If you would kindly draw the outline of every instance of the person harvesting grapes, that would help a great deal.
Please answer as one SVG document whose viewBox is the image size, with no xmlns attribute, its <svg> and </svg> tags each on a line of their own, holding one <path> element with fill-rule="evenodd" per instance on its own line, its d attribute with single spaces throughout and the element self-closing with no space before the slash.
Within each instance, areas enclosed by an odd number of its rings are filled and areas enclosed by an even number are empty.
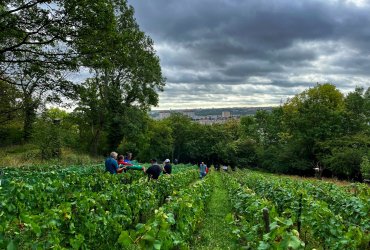
<svg viewBox="0 0 370 250">
<path fill-rule="evenodd" d="M 165 165 L 164 166 L 163 172 L 166 174 L 168 174 L 168 175 L 172 173 L 172 165 L 170 164 L 170 160 L 168 159 L 167 158 L 164 162 Z"/>
<path fill-rule="evenodd" d="M 206 176 L 206 172 L 207 166 L 208 165 L 204 164 L 204 162 L 201 162 L 200 167 L 199 165 L 200 179 L 203 179 L 204 176 Z"/>
<path fill-rule="evenodd" d="M 143 168 L 144 173 L 148 174 L 148 182 L 150 179 L 154 179 L 157 180 L 162 171 L 161 167 L 158 164 L 156 159 L 153 159 L 149 162 L 151 162 L 151 166 L 147 169 Z"/>
<path fill-rule="evenodd" d="M 111 156 L 107 158 L 105 162 L 105 166 L 106 172 L 113 174 L 121 173 L 123 170 L 123 168 L 120 168 L 118 164 L 117 159 L 118 154 L 115 152 L 111 152 L 110 155 Z"/>
</svg>

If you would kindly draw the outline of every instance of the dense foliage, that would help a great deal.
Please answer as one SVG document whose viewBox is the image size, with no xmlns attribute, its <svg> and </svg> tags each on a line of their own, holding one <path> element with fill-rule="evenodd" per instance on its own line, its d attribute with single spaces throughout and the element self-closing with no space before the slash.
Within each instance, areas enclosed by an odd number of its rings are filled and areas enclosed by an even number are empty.
<svg viewBox="0 0 370 250">
<path fill-rule="evenodd" d="M 369 176 L 368 160 L 370 159 L 370 92 L 359 88 L 345 96 L 331 84 L 320 84 L 297 95 L 282 106 L 273 108 L 272 111 L 257 111 L 256 115 L 243 117 L 239 120 L 230 120 L 223 124 L 203 125 L 193 122 L 187 117 L 180 114 L 174 114 L 161 121 L 150 119 L 146 113 L 135 107 L 128 107 L 115 118 L 107 119 L 108 111 L 99 109 L 102 99 L 96 99 L 87 106 L 79 106 L 71 113 L 54 108 L 45 111 L 40 118 L 34 123 L 33 142 L 39 145 L 40 154 L 43 158 L 58 157 L 61 148 L 65 147 L 82 152 L 89 152 L 93 154 L 107 154 L 112 149 L 123 153 L 129 151 L 133 152 L 135 158 L 141 161 L 148 161 L 152 158 L 178 160 L 185 163 L 192 162 L 205 161 L 209 164 L 226 164 L 232 167 L 257 167 L 273 172 L 311 176 L 316 175 L 361 181 Z M 9 129 L 6 141 L 11 142 L 17 139 Z M 113 127 L 108 126 L 107 120 L 117 122 Z M 56 124 L 55 119 L 61 120 Z"/>
<path fill-rule="evenodd" d="M 156 105 L 158 101 L 158 91 L 162 90 L 164 83 L 158 58 L 155 53 L 152 40 L 141 31 L 135 20 L 133 8 L 124 0 L 108 0 L 88 1 L 70 0 L 56 1 L 34 0 L 5 0 L 0 3 L 0 89 L 1 96 L 0 123 L 0 144 L 28 142 L 35 136 L 33 130 L 37 117 L 37 112 L 45 109 L 46 104 L 64 105 L 72 100 L 79 101 L 74 116 L 81 129 L 88 129 L 90 152 L 97 154 L 97 145 L 102 144 L 101 133 L 109 138 L 104 147 L 117 147 L 122 138 L 121 118 L 128 116 L 132 110 L 146 110 L 152 105 Z M 82 85 L 75 77 L 84 73 L 89 77 Z M 23 132 L 21 138 L 13 138 L 13 129 Z"/>
<path fill-rule="evenodd" d="M 191 166 L 179 165 L 177 173 L 172 176 L 161 176 L 160 180 L 148 182 L 141 171 L 129 171 L 125 174 L 117 175 L 105 174 L 102 166 L 92 166 L 83 168 L 73 167 L 65 169 L 33 170 L 18 171 L 10 169 L 2 169 L 5 173 L 0 187 L 1 209 L 0 218 L 0 245 L 2 249 L 11 246 L 17 246 L 22 249 L 43 248 L 71 248 L 75 249 L 84 248 L 110 248 L 114 246 L 126 245 L 129 238 L 121 239 L 126 233 L 135 234 L 139 240 L 129 244 L 137 244 L 140 239 L 148 244 L 152 241 L 139 235 L 152 235 L 157 230 L 148 231 L 147 227 L 137 231 L 141 224 L 149 223 L 153 220 L 157 220 L 158 210 L 166 211 L 166 214 L 172 213 L 172 220 L 169 225 L 177 221 L 179 227 L 181 220 L 193 220 L 196 224 L 200 216 L 192 218 L 192 211 L 183 211 L 176 202 L 178 195 L 186 200 L 187 192 L 198 192 L 203 184 L 192 187 L 188 187 L 198 178 L 198 173 Z M 199 206 L 204 206 L 204 198 L 190 195 L 196 205 L 197 213 L 201 211 Z M 184 228 L 181 232 L 187 233 L 188 237 L 192 230 Z M 166 199 L 171 199 L 171 205 L 165 205 Z M 179 235 L 177 240 L 181 240 L 183 236 Z M 189 191 L 181 191 L 185 188 Z"/>
<path fill-rule="evenodd" d="M 234 223 L 236 227 L 234 231 L 239 241 L 249 249 L 305 249 L 305 247 L 319 249 L 366 249 L 370 244 L 369 197 L 369 189 L 367 185 L 359 184 L 354 186 L 340 187 L 334 184 L 317 181 L 308 181 L 296 180 L 289 177 L 280 177 L 269 174 L 261 174 L 247 170 L 235 172 L 231 175 L 224 175 L 224 181 L 228 188 L 235 211 Z M 268 230 L 263 217 L 263 208 L 269 209 Z"/>
<path fill-rule="evenodd" d="M 221 217 L 231 226 L 230 236 L 241 249 L 366 249 L 370 243 L 370 190 L 366 184 L 355 184 L 344 186 L 312 179 L 307 180 L 256 172 L 249 170 L 240 170 L 228 172 L 211 171 L 203 180 L 199 180 L 199 173 L 195 170 L 196 166 L 176 165 L 174 169 L 176 173 L 171 176 L 161 175 L 159 180 L 148 182 L 141 171 L 131 171 L 118 175 L 105 174 L 101 165 L 83 167 L 73 166 L 65 168 L 37 166 L 20 171 L 13 168 L 3 168 L 0 183 L 0 248 L 5 249 L 99 249 L 103 248 L 116 249 L 187 249 L 191 247 L 198 230 L 207 215 L 208 201 L 216 185 L 215 178 L 221 178 L 223 183 L 221 188 L 227 190 L 227 202 L 231 202 L 232 210 Z"/>
</svg>

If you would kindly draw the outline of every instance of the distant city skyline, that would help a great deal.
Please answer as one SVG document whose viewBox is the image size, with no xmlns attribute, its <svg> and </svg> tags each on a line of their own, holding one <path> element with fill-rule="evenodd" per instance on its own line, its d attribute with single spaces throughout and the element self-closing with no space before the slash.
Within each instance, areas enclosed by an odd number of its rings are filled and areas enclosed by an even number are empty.
<svg viewBox="0 0 370 250">
<path fill-rule="evenodd" d="M 274 107 L 272 106 L 266 106 L 262 107 L 233 107 L 211 108 L 197 108 L 189 109 L 191 108 L 185 109 L 169 109 L 153 110 L 149 112 L 153 114 L 166 113 L 177 113 L 177 112 L 185 114 L 192 113 L 194 113 L 194 115 L 211 115 L 209 114 L 216 115 L 221 115 L 225 112 L 230 112 L 230 115 L 254 114 L 257 110 L 270 110 Z"/>
<path fill-rule="evenodd" d="M 199 102 L 191 103 L 185 106 L 185 101 L 182 105 L 174 103 L 171 107 L 172 103 L 169 103 L 165 105 L 153 107 L 152 105 L 151 110 L 155 111 L 168 110 L 176 110 L 197 109 L 218 109 L 223 108 L 227 109 L 234 108 L 255 108 L 272 107 L 276 107 L 285 102 L 288 98 L 293 96 L 293 95 L 288 97 L 283 101 L 280 100 L 278 103 L 276 103 L 269 105 L 262 103 L 260 105 L 244 104 L 239 104 L 239 106 L 233 105 L 235 106 L 230 106 L 233 104 L 226 103 L 222 103 L 218 105 L 214 103 L 208 102 L 210 103 L 197 103 Z M 164 95 L 166 93 L 160 93 L 160 95 Z"/>
<path fill-rule="evenodd" d="M 239 107 L 276 106 L 317 83 L 333 83 L 344 94 L 354 90 L 356 86 L 370 87 L 370 27 L 370 0 L 330 0 L 326 1 L 316 0 L 297 1 L 285 0 L 268 1 L 254 0 L 205 0 L 201 1 L 147 0 L 136 1 L 128 0 L 135 9 L 135 16 L 141 29 L 153 39 L 161 64 L 164 75 L 167 79 L 164 91 L 159 93 L 159 107 L 153 107 L 153 110 L 161 109 Z"/>
<path fill-rule="evenodd" d="M 257 106 L 237 106 L 229 107 L 225 106 L 221 107 L 197 107 L 189 108 L 191 107 L 185 108 L 169 108 L 153 107 L 151 110 L 158 112 L 163 111 L 177 111 L 196 110 L 202 110 L 221 109 L 229 109 L 248 108 L 265 108 L 276 107 L 280 105 L 280 102 L 279 105 L 263 106 L 265 105 Z"/>
</svg>

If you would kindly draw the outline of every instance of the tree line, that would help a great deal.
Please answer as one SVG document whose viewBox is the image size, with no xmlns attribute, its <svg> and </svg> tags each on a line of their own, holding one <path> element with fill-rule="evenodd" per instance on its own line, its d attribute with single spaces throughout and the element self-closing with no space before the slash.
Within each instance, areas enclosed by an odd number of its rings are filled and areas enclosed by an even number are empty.
<svg viewBox="0 0 370 250">
<path fill-rule="evenodd" d="M 154 120 L 149 117 L 147 112 L 134 108 L 126 109 L 124 113 L 116 112 L 116 121 L 112 119 L 102 106 L 96 105 L 102 100 L 96 95 L 89 96 L 95 100 L 88 105 L 81 101 L 71 113 L 56 108 L 48 109 L 34 123 L 33 142 L 39 145 L 46 158 L 56 156 L 52 150 L 61 146 L 96 155 L 107 155 L 112 149 L 122 153 L 132 152 L 137 160 L 146 162 L 153 158 L 163 159 L 168 158 L 186 163 L 196 163 L 201 160 L 211 164 L 219 163 L 241 168 L 246 167 L 260 168 L 271 172 L 311 176 L 315 174 L 314 168 L 319 169 L 319 174 L 329 177 L 333 176 L 343 179 L 361 180 L 368 177 L 370 152 L 370 89 L 357 88 L 345 96 L 332 84 L 319 84 L 290 99 L 284 104 L 269 111 L 259 110 L 255 115 L 244 116 L 239 120 L 230 120 L 222 124 L 202 125 L 179 113 L 175 113 L 163 120 Z M 112 131 L 111 122 L 117 122 Z M 12 137 L 13 133 L 7 133 L 8 139 Z"/>
</svg>

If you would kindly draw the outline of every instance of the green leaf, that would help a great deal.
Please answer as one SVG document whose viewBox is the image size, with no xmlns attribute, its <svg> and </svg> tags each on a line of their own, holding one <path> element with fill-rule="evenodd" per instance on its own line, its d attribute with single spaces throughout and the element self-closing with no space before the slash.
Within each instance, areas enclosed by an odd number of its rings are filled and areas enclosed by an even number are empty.
<svg viewBox="0 0 370 250">
<path fill-rule="evenodd" d="M 174 215 L 172 213 L 168 213 L 167 216 L 167 220 L 170 224 L 174 225 L 176 222 L 174 218 Z"/>
<path fill-rule="evenodd" d="M 142 223 L 138 223 L 135 227 L 137 231 L 138 231 L 144 228 L 145 224 Z"/>
<path fill-rule="evenodd" d="M 293 224 L 293 222 L 291 218 L 289 218 L 289 219 L 285 221 L 286 226 L 292 226 Z"/>
<path fill-rule="evenodd" d="M 15 245 L 13 240 L 11 240 L 7 246 L 7 250 L 16 250 L 17 248 Z"/>
<path fill-rule="evenodd" d="M 261 241 L 258 247 L 258 250 L 266 250 L 271 249 L 271 248 L 270 244 L 269 244 L 265 242 Z"/>
<path fill-rule="evenodd" d="M 275 221 L 272 223 L 270 223 L 270 230 L 273 230 L 279 227 L 278 223 Z"/>
<path fill-rule="evenodd" d="M 41 229 L 39 225 L 33 222 L 30 223 L 30 224 L 32 228 L 32 229 L 36 234 L 38 236 L 42 235 L 41 234 Z"/>
<path fill-rule="evenodd" d="M 155 240 L 154 245 L 153 244 L 154 249 L 159 250 L 161 249 L 162 242 L 158 240 Z"/>
<path fill-rule="evenodd" d="M 294 236 L 290 236 L 288 244 L 287 243 L 288 249 L 299 249 L 299 248 L 304 246 L 305 245 L 304 242 L 301 241 L 298 237 Z"/>
<path fill-rule="evenodd" d="M 225 218 L 226 222 L 229 224 L 233 223 L 234 222 L 233 215 L 232 213 L 228 213 Z"/>
<path fill-rule="evenodd" d="M 84 242 L 84 238 L 83 235 L 79 234 L 74 237 L 76 238 L 71 238 L 69 241 L 71 245 L 73 248 L 74 249 L 79 249 L 83 243 Z"/>
<path fill-rule="evenodd" d="M 132 241 L 129 235 L 128 231 L 122 231 L 118 239 L 118 242 L 121 246 L 126 247 L 127 247 L 132 244 Z"/>
<path fill-rule="evenodd" d="M 21 213 L 20 218 L 21 218 L 23 222 L 28 223 L 32 222 L 31 221 L 31 220 L 29 215 L 25 213 Z"/>
<path fill-rule="evenodd" d="M 150 242 L 154 242 L 155 238 L 151 235 L 149 234 L 145 234 L 142 239 L 143 239 Z"/>
</svg>

